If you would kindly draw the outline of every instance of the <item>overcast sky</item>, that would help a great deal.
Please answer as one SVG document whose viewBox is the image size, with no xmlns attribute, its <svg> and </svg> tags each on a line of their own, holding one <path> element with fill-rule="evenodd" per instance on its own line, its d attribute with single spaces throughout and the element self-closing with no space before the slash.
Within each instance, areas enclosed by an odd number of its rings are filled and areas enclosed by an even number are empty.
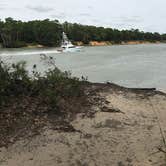
<svg viewBox="0 0 166 166">
<path fill-rule="evenodd" d="M 44 0 L 46 1 L 40 0 L 0 0 L 0 18 L 3 19 L 7 17 L 13 17 L 14 19 L 29 20 L 50 18 L 51 19 L 57 19 L 61 21 L 75 22 L 79 23 L 86 24 L 101 26 L 123 29 L 139 28 L 140 30 L 156 32 L 155 31 L 162 33 L 166 32 L 166 0 Z"/>
</svg>

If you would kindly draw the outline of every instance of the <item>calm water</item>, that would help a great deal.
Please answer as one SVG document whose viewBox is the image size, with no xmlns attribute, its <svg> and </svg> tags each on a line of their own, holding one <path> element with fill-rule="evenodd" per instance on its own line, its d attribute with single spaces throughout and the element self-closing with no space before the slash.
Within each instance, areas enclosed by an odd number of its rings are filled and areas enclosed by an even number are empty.
<svg viewBox="0 0 166 166">
<path fill-rule="evenodd" d="M 39 53 L 45 53 L 56 58 L 56 63 L 59 68 L 63 70 L 70 70 L 74 76 L 88 76 L 88 79 L 93 82 L 104 82 L 108 81 L 120 84 L 121 85 L 129 87 L 157 87 L 155 88 L 166 90 L 166 44 L 153 44 L 149 45 L 119 46 L 95 47 L 85 47 L 81 52 L 71 53 L 63 53 L 57 54 L 55 49 L 0 49 L 0 55 L 3 60 L 9 63 L 21 61 L 27 61 L 27 69 L 32 70 L 33 64 L 37 64 L 40 71 L 42 72 L 48 69 L 48 66 L 41 61 Z"/>
</svg>

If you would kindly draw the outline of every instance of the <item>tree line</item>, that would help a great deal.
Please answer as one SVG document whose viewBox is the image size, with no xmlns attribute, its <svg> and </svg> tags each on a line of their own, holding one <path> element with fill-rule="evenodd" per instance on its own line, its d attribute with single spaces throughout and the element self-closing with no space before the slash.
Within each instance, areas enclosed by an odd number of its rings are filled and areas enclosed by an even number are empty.
<svg viewBox="0 0 166 166">
<path fill-rule="evenodd" d="M 61 42 L 62 34 L 62 27 L 57 20 L 51 21 L 48 19 L 43 20 L 27 21 L 29 22 L 18 21 L 11 18 L 6 18 L 5 21 L 0 21 L 0 43 L 2 43 L 2 46 L 7 48 L 18 47 L 26 46 L 28 43 L 41 44 L 45 46 L 57 46 Z"/>
<path fill-rule="evenodd" d="M 166 39 L 166 34 L 160 34 L 156 32 L 155 33 L 139 31 L 138 29 L 125 30 L 121 30 L 121 31 L 117 29 L 108 28 L 92 26 L 82 25 L 74 23 L 74 24 L 66 22 L 62 24 L 64 31 L 67 33 L 69 38 L 74 41 L 81 41 L 86 44 L 87 44 L 91 41 L 109 41 L 115 43 L 120 43 L 123 41 L 152 41 L 150 42 L 159 41 L 165 41 Z"/>
<path fill-rule="evenodd" d="M 75 23 L 71 23 L 65 22 L 61 24 L 58 20 L 48 20 L 50 19 L 41 20 L 27 21 L 27 22 L 15 20 L 11 18 L 6 18 L 4 22 L 0 20 L 0 42 L 3 47 L 11 48 L 14 47 L 22 47 L 28 44 L 39 44 L 50 47 L 55 46 L 60 46 L 62 38 L 62 32 L 64 31 L 72 42 L 80 41 L 87 45 L 91 41 L 109 41 L 113 43 L 120 43 L 123 41 L 148 41 L 152 42 L 157 41 L 166 41 L 166 34 L 162 34 L 156 33 L 139 31 L 138 29 L 125 30 L 121 30 L 109 28 L 100 27 L 84 25 L 79 24 Z"/>
</svg>

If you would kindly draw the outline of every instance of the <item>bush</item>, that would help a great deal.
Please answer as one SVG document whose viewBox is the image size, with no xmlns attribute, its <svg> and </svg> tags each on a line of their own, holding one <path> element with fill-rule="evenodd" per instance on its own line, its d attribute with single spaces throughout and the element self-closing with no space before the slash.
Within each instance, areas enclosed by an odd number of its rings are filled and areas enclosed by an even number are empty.
<svg viewBox="0 0 166 166">
<path fill-rule="evenodd" d="M 0 64 L 0 107 L 6 106 L 6 105 L 10 104 L 10 100 L 13 98 L 26 97 L 24 96 L 31 97 L 37 97 L 43 105 L 43 103 L 48 106 L 49 110 L 56 110 L 56 112 L 59 108 L 59 103 L 63 98 L 63 100 L 67 100 L 71 98 L 74 98 L 79 97 L 84 94 L 84 92 L 81 85 L 87 81 L 85 79 L 81 80 L 77 78 L 73 77 L 72 77 L 70 72 L 62 72 L 54 65 L 53 69 L 48 71 L 42 76 L 38 73 L 36 69 L 36 65 L 35 64 L 33 70 L 33 74 L 31 77 L 28 72 L 25 68 L 26 63 L 24 62 L 20 62 L 16 64 L 12 64 L 10 67 L 5 64 L 1 61 Z"/>
<path fill-rule="evenodd" d="M 14 44 L 10 47 L 15 48 L 25 47 L 26 46 L 26 42 L 22 41 L 16 41 L 12 43 Z"/>
<path fill-rule="evenodd" d="M 12 66 L 10 67 L 5 64 L 1 61 L 0 62 L 0 106 L 4 104 L 8 101 L 10 97 L 16 97 L 20 95 L 27 94 L 29 93 L 28 88 L 31 82 L 31 80 L 29 76 L 28 77 L 28 73 L 25 69 L 25 62 L 21 62 L 15 65 L 16 64 L 12 64 Z"/>
</svg>

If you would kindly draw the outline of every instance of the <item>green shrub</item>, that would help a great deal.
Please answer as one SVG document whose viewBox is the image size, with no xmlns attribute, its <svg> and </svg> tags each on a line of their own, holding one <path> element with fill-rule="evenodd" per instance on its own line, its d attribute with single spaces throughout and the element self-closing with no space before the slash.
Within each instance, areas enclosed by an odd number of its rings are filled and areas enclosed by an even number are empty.
<svg viewBox="0 0 166 166">
<path fill-rule="evenodd" d="M 66 100 L 66 101 L 71 98 L 81 97 L 84 93 L 84 92 L 82 88 L 82 84 L 86 82 L 86 78 L 81 80 L 75 77 L 72 77 L 70 72 L 61 72 L 54 64 L 54 68 L 53 69 L 48 71 L 43 75 L 42 76 L 38 73 L 36 69 L 36 65 L 34 65 L 33 70 L 33 74 L 31 77 L 28 72 L 25 68 L 26 63 L 24 62 L 20 62 L 16 64 L 12 64 L 10 67 L 5 64 L 1 61 L 0 66 L 0 107 L 10 104 L 10 100 L 13 98 L 24 97 L 26 96 L 31 97 L 35 97 L 39 99 L 41 103 L 47 105 L 48 109 L 50 110 L 54 110 L 58 111 L 59 107 L 59 102 L 62 100 Z"/>
<path fill-rule="evenodd" d="M 16 41 L 12 43 L 14 44 L 10 47 L 16 48 L 25 47 L 26 46 L 26 42 L 22 41 Z"/>
</svg>

